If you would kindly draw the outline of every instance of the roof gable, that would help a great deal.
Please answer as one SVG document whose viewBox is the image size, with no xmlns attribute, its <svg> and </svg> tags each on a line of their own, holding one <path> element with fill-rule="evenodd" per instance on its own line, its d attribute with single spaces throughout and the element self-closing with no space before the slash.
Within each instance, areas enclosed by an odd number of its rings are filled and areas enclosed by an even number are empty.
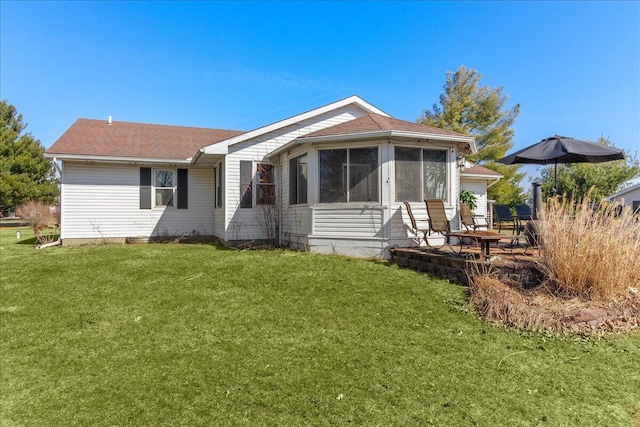
<svg viewBox="0 0 640 427">
<path fill-rule="evenodd" d="M 296 123 L 315 117 L 351 104 L 358 106 L 366 112 L 388 117 L 387 113 L 381 110 L 357 96 L 355 95 L 349 97 L 303 113 L 242 134 L 216 144 L 212 144 L 201 149 L 201 152 L 208 154 L 221 154 L 225 153 L 228 147 L 268 133 L 273 132 Z"/>
<path fill-rule="evenodd" d="M 78 119 L 46 152 L 51 156 L 56 155 L 61 158 L 65 155 L 80 156 L 97 156 L 102 157 L 177 160 L 184 161 L 194 156 L 201 147 L 233 137 L 244 132 L 239 131 L 138 123 L 114 121 L 110 124 L 103 120 L 89 119 Z"/>
</svg>

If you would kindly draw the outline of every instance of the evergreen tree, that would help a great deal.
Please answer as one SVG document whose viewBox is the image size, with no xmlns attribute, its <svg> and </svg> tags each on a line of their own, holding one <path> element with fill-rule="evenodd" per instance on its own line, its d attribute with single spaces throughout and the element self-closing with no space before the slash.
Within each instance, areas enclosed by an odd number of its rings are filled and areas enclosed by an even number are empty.
<svg viewBox="0 0 640 427">
<path fill-rule="evenodd" d="M 16 108 L 5 100 L 0 101 L 0 210 L 4 213 L 27 201 L 34 200 L 50 203 L 55 201 L 58 194 L 58 182 L 55 176 L 54 166 L 50 160 L 44 157 L 44 149 L 40 142 L 29 133 L 24 133 L 27 124 L 22 122 L 22 115 L 17 113 Z"/>
<path fill-rule="evenodd" d="M 588 163 L 558 164 L 557 169 L 557 188 L 559 196 L 565 194 L 581 200 L 593 186 L 594 190 L 591 195 L 594 203 L 599 203 L 603 197 L 613 194 L 621 189 L 624 183 L 640 176 L 640 161 L 629 153 L 625 153 L 626 159 L 596 164 Z M 554 165 L 543 169 L 541 173 L 542 179 L 542 192 L 545 199 L 553 194 L 554 176 Z M 597 142 L 604 145 L 611 146 L 611 142 L 606 138 L 600 137 Z"/>
<path fill-rule="evenodd" d="M 513 145 L 514 132 L 511 127 L 519 113 L 519 104 L 510 109 L 504 109 L 508 98 L 501 87 L 492 89 L 486 86 L 479 86 L 481 75 L 475 70 L 460 66 L 456 72 L 446 72 L 446 82 L 443 87 L 444 91 L 440 96 L 440 105 L 434 103 L 432 111 L 425 110 L 417 121 L 424 124 L 447 129 L 473 136 L 476 141 L 478 152 L 469 159 L 503 175 L 503 179 L 489 189 L 489 197 L 501 204 L 511 204 L 520 203 L 525 199 L 519 184 L 526 174 L 518 172 L 520 165 L 499 165 L 494 161 L 504 156 Z"/>
</svg>

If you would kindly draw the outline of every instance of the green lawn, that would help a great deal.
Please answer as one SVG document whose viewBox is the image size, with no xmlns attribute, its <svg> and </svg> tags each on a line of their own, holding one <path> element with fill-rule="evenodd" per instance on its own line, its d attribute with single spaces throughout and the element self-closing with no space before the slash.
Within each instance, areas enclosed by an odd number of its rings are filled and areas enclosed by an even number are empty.
<svg viewBox="0 0 640 427">
<path fill-rule="evenodd" d="M 368 425 L 515 426 L 550 425 L 601 426 L 632 425 L 640 422 L 640 334 L 597 339 L 557 338 L 491 327 L 468 312 L 463 287 L 384 263 L 287 251 L 261 252 L 225 250 L 213 246 L 167 244 L 34 249 L 27 230 L 17 242 L 14 229 L 0 230 L 1 294 L 1 329 L 0 426 L 136 425 Z"/>
</svg>

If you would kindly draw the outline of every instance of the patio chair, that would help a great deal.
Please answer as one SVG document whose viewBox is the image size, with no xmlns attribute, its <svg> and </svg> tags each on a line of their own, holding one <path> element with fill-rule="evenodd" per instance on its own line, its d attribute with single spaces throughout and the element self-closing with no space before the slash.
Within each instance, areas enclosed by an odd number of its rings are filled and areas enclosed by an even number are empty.
<svg viewBox="0 0 640 427">
<path fill-rule="evenodd" d="M 516 231 L 516 219 L 512 213 L 510 207 L 507 205 L 493 205 L 494 216 L 493 218 L 495 223 L 496 221 L 498 228 L 498 233 L 500 233 L 504 223 L 511 223 L 512 230 Z"/>
<path fill-rule="evenodd" d="M 529 205 L 525 204 L 520 204 L 515 206 L 516 214 L 516 230 L 517 234 L 523 233 L 526 223 L 533 220 L 532 211 Z"/>
<path fill-rule="evenodd" d="M 417 237 L 419 245 L 420 240 L 424 239 L 425 242 L 427 242 L 427 237 L 429 230 L 428 226 L 422 227 L 418 226 L 418 224 L 412 211 L 411 204 L 407 201 L 403 201 L 408 215 L 410 219 L 412 229 L 413 229 L 419 237 L 422 232 L 423 238 Z"/>
<path fill-rule="evenodd" d="M 488 224 L 482 223 L 474 217 L 470 209 L 469 205 L 465 203 L 460 203 L 460 214 L 461 224 L 468 230 L 476 230 L 481 227 L 484 227 Z"/>
<path fill-rule="evenodd" d="M 428 246 L 436 248 L 428 239 L 427 237 L 433 234 L 440 234 L 445 237 L 445 242 L 443 245 L 436 247 L 440 248 L 446 244 L 451 247 L 450 240 L 451 227 L 450 222 L 446 215 L 443 201 L 439 199 L 424 199 L 425 202 L 429 219 L 429 228 L 428 233 L 425 237 L 425 240 Z"/>
</svg>

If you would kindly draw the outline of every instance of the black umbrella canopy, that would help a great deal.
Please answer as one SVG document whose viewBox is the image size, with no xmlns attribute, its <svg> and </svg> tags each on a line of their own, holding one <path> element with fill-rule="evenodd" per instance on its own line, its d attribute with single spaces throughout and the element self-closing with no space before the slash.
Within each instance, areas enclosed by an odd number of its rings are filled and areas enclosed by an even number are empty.
<svg viewBox="0 0 640 427">
<path fill-rule="evenodd" d="M 578 140 L 568 137 L 555 135 L 498 160 L 497 162 L 505 164 L 537 164 L 542 165 L 562 163 L 597 163 L 610 161 L 624 159 L 624 155 L 622 151 L 605 145 Z"/>
<path fill-rule="evenodd" d="M 557 163 L 598 163 L 624 159 L 624 155 L 622 151 L 605 145 L 578 140 L 568 137 L 555 135 L 500 159 L 496 161 L 507 165 L 514 164 L 534 164 L 543 165 L 554 164 L 554 182 L 553 193 L 557 194 Z"/>
</svg>

